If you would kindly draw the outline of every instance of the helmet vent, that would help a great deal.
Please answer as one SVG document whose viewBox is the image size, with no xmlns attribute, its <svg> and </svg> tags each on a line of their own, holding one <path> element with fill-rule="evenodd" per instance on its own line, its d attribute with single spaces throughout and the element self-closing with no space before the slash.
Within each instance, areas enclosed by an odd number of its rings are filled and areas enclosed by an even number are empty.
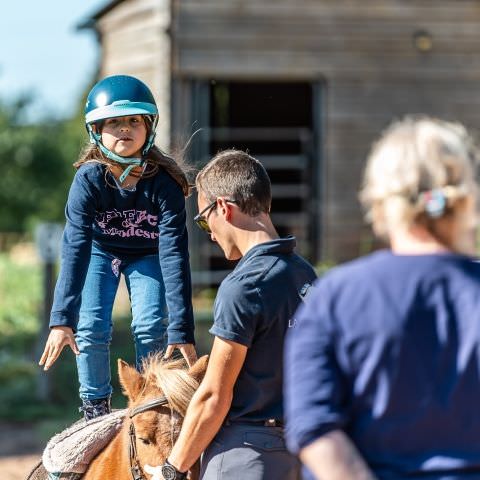
<svg viewBox="0 0 480 480">
<path fill-rule="evenodd" d="M 128 105 L 132 102 L 131 101 L 126 99 L 124 100 L 118 100 L 111 103 L 111 105 L 116 106 Z"/>
</svg>

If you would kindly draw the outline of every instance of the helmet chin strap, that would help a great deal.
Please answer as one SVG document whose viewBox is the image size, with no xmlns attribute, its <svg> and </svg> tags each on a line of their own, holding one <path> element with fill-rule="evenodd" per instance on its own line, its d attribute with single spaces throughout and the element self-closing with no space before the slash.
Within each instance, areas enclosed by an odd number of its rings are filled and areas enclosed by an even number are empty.
<svg viewBox="0 0 480 480">
<path fill-rule="evenodd" d="M 89 123 L 88 130 L 91 143 L 96 144 L 103 154 L 109 159 L 119 163 L 128 165 L 119 178 L 119 182 L 123 183 L 130 173 L 133 168 L 140 166 L 144 163 L 143 157 L 121 157 L 105 147 L 101 141 L 101 134 L 95 133 Z M 145 146 L 142 150 L 142 154 L 145 155 L 149 151 L 153 144 L 155 137 L 155 133 L 152 133 L 149 138 Z M 156 121 L 154 125 L 156 127 Z"/>
<path fill-rule="evenodd" d="M 119 178 L 120 183 L 123 183 L 130 173 L 132 169 L 143 164 L 143 158 L 133 157 L 122 157 L 109 150 L 99 141 L 97 145 L 105 156 L 109 159 L 119 163 L 128 165 L 126 169 L 124 170 Z"/>
</svg>

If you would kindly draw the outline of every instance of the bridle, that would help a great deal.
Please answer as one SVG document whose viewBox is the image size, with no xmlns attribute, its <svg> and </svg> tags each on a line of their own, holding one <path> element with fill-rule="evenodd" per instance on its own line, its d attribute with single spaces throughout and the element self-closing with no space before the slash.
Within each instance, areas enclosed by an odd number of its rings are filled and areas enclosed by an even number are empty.
<svg viewBox="0 0 480 480">
<path fill-rule="evenodd" d="M 129 452 L 130 468 L 133 480 L 146 480 L 146 479 L 142 472 L 137 456 L 135 427 L 132 420 L 129 429 Z M 164 396 L 152 400 L 132 409 L 129 414 L 130 419 L 141 413 L 145 412 L 160 406 L 164 406 L 168 405 L 168 399 Z"/>
</svg>

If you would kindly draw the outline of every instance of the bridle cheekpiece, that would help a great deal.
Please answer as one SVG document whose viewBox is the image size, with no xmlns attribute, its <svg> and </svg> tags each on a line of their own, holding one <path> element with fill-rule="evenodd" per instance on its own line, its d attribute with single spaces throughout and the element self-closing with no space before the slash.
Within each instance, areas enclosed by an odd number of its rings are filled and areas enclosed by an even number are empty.
<svg viewBox="0 0 480 480">
<path fill-rule="evenodd" d="M 146 479 L 142 472 L 137 456 L 135 427 L 132 420 L 129 429 L 129 450 L 130 468 L 133 480 L 146 480 Z M 129 415 L 130 419 L 141 413 L 148 411 L 160 406 L 164 406 L 168 405 L 168 399 L 164 396 L 154 399 L 130 410 Z"/>
</svg>

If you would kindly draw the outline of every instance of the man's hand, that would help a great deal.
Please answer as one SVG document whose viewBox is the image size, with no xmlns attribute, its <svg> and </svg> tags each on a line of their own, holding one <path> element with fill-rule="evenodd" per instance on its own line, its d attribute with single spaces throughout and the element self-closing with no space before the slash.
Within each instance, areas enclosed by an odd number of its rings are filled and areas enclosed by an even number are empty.
<svg viewBox="0 0 480 480">
<path fill-rule="evenodd" d="M 302 461 L 310 470 L 314 475 L 315 479 L 319 480 L 327 478 L 330 480 L 376 480 L 376 478 L 368 466 L 366 462 L 347 435 L 342 430 L 332 430 L 317 439 L 302 449 L 299 456 Z"/>
<path fill-rule="evenodd" d="M 195 348 L 193 344 L 172 344 L 167 346 L 167 348 L 164 357 L 166 359 L 170 358 L 176 348 L 180 351 L 187 362 L 188 366 L 191 367 L 197 360 L 197 354 Z"/>
<path fill-rule="evenodd" d="M 69 327 L 61 326 L 57 326 L 52 328 L 46 343 L 43 353 L 39 362 L 39 365 L 44 365 L 44 369 L 46 372 L 57 359 L 65 346 L 68 345 L 75 354 L 79 355 L 80 353 L 74 338 L 73 330 Z"/>
</svg>

